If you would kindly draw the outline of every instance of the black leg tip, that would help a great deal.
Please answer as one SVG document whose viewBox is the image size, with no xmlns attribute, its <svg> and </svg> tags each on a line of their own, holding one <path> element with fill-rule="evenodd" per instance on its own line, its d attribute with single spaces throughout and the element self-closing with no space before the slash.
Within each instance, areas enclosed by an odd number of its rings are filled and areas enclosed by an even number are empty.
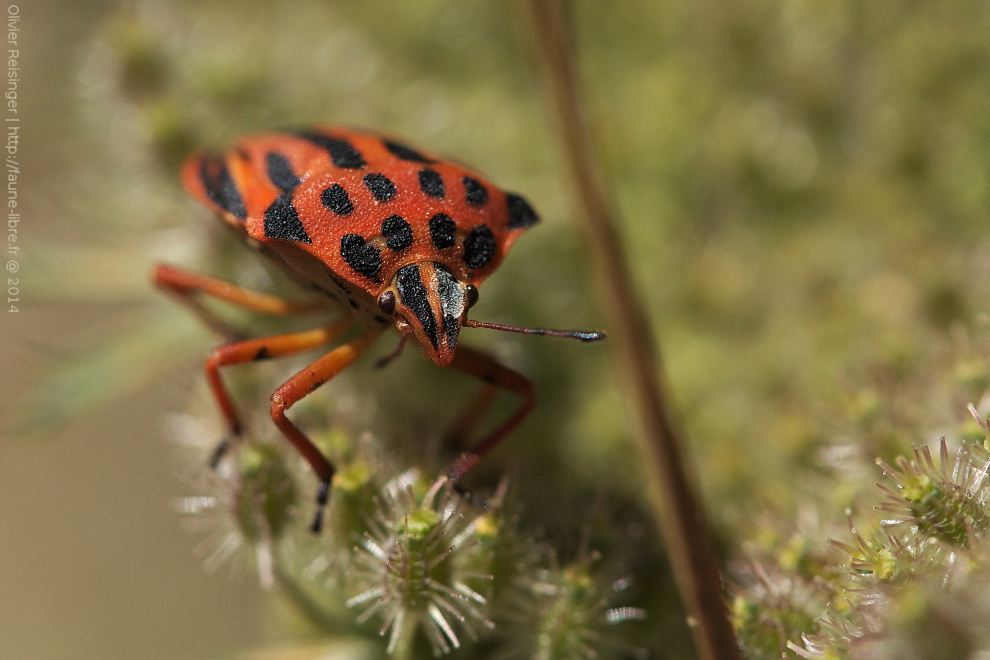
<svg viewBox="0 0 990 660">
<path fill-rule="evenodd" d="M 323 521 L 323 511 L 321 507 L 315 511 L 314 517 L 309 529 L 314 534 L 318 534 L 322 531 Z"/>
<path fill-rule="evenodd" d="M 213 471 L 217 470 L 222 459 L 230 448 L 231 444 L 231 441 L 229 437 L 224 437 L 217 445 L 210 456 L 209 462 L 209 466 Z"/>
<path fill-rule="evenodd" d="M 319 482 L 317 491 L 316 500 L 317 507 L 310 527 L 310 531 L 315 534 L 319 534 L 322 529 L 324 513 L 324 509 L 329 500 L 330 490 L 330 485 L 329 481 Z"/>
<path fill-rule="evenodd" d="M 471 505 L 486 511 L 490 509 L 491 505 L 489 501 L 468 491 L 459 485 L 454 483 L 453 490 Z"/>
<path fill-rule="evenodd" d="M 320 482 L 318 486 L 316 501 L 321 508 L 327 504 L 329 500 L 330 488 L 329 482 Z"/>
</svg>

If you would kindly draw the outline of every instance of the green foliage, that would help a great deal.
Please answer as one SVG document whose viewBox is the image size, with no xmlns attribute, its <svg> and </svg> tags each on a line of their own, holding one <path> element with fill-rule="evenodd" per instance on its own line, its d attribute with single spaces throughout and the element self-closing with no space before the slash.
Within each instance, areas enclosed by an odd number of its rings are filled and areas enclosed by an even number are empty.
<svg viewBox="0 0 990 660">
<path fill-rule="evenodd" d="M 306 527 L 315 504 L 299 496 L 301 483 L 311 486 L 314 478 L 282 440 L 256 441 L 228 453 L 208 479 L 196 479 L 203 492 L 185 499 L 179 508 L 206 536 L 202 550 L 211 569 L 238 556 L 255 565 L 263 585 L 279 587 L 311 630 L 348 647 L 356 637 L 384 636 L 383 652 L 399 658 L 439 656 L 461 649 L 497 648 L 542 659 L 639 656 L 644 652 L 621 637 L 622 624 L 645 619 L 645 610 L 626 604 L 630 577 L 608 580 L 611 571 L 597 555 L 589 555 L 561 567 L 550 547 L 521 532 L 519 518 L 506 512 L 507 487 L 501 485 L 483 509 L 454 492 L 444 478 L 430 482 L 415 468 L 389 477 L 387 463 L 372 459 L 385 450 L 371 436 L 357 441 L 339 426 L 325 445 L 342 469 L 335 475 L 325 534 L 314 538 Z M 190 465 L 206 466 L 217 428 L 210 420 L 193 418 L 176 430 L 176 438 L 191 451 Z M 266 422 L 263 413 L 252 417 L 251 424 Z"/>
<path fill-rule="evenodd" d="M 877 484 L 884 498 L 873 508 L 894 518 L 869 518 L 863 527 L 854 526 L 852 514 L 848 517 L 852 543 L 832 540 L 833 552 L 798 562 L 786 561 L 788 543 L 778 534 L 764 535 L 749 551 L 751 559 L 736 569 L 740 590 L 733 607 L 738 629 L 753 658 L 779 657 L 785 647 L 801 658 L 964 658 L 988 647 L 990 640 L 982 623 L 990 612 L 990 603 L 983 594 L 989 578 L 990 541 L 986 534 L 990 505 L 990 455 L 982 446 L 963 439 L 952 459 L 945 437 L 940 441 L 937 461 L 926 446 L 915 449 L 913 459 L 898 457 L 895 468 L 881 460 L 877 461 L 892 484 Z M 988 424 L 977 415 L 978 425 L 986 438 Z M 813 621 L 807 620 L 808 613 L 816 613 Z"/>
</svg>

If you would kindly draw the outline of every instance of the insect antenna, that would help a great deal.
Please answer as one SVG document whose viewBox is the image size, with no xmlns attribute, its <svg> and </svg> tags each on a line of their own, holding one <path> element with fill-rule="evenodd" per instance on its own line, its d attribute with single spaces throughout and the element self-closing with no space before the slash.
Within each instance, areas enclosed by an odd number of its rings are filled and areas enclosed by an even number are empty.
<svg viewBox="0 0 990 660">
<path fill-rule="evenodd" d="M 567 330 L 544 328 L 529 328 L 493 323 L 483 322 L 467 319 L 462 324 L 464 327 L 485 328 L 517 333 L 535 335 L 544 335 L 556 337 L 571 338 L 586 342 L 598 341 L 606 338 L 606 333 L 601 331 Z"/>
<path fill-rule="evenodd" d="M 385 367 L 401 355 L 405 347 L 407 341 L 410 335 L 406 334 L 402 334 L 398 345 L 392 352 L 376 360 L 373 364 L 373 369 L 381 369 Z"/>
</svg>

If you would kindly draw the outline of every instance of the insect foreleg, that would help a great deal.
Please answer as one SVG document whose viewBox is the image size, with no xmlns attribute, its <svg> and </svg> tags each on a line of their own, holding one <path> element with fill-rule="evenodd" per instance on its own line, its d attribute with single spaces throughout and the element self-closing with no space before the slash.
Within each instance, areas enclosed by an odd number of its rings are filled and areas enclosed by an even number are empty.
<svg viewBox="0 0 990 660">
<path fill-rule="evenodd" d="M 346 368 L 370 346 L 383 330 L 380 326 L 370 328 L 347 343 L 336 348 L 297 373 L 283 384 L 272 394 L 271 417 L 282 432 L 311 466 L 320 481 L 317 497 L 317 509 L 311 529 L 318 533 L 322 525 L 323 506 L 328 502 L 330 482 L 335 471 L 332 465 L 307 436 L 286 417 L 285 413 L 294 404 Z"/>
</svg>

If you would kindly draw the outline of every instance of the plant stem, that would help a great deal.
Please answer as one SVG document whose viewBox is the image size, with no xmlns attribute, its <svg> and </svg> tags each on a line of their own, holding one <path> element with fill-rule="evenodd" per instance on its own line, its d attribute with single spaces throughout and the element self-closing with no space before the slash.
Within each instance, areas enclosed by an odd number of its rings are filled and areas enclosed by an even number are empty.
<svg viewBox="0 0 990 660">
<path fill-rule="evenodd" d="M 604 180 L 594 153 L 579 86 L 570 17 L 565 0 L 527 0 L 535 28 L 534 38 L 538 61 L 548 93 L 550 116 L 557 120 L 561 145 L 583 221 L 605 298 L 621 369 L 640 422 L 639 446 L 648 470 L 655 516 L 666 543 L 677 585 L 694 624 L 693 631 L 700 658 L 707 660 L 730 660 L 742 657 L 728 615 L 711 538 L 700 504 L 692 490 L 680 451 L 681 442 L 670 412 L 663 384 L 665 379 L 658 346 L 654 342 L 645 311 L 639 302 L 616 227 L 614 209 L 605 192 Z"/>
</svg>

